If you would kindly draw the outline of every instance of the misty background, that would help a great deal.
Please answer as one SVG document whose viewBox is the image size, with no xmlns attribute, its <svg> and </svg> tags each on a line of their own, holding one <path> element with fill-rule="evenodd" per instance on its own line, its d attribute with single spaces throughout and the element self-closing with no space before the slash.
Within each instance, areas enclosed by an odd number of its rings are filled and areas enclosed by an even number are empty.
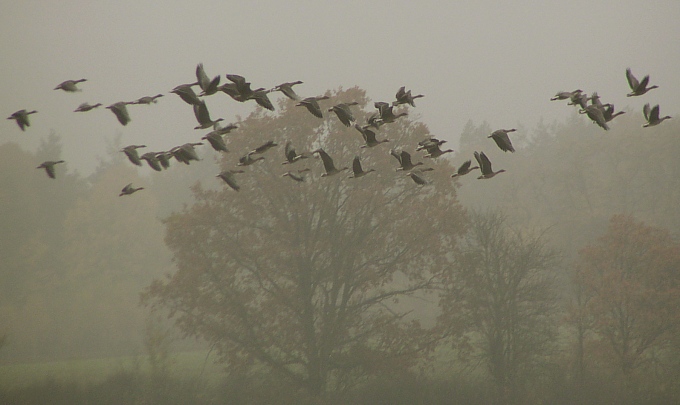
<svg viewBox="0 0 680 405">
<path fill-rule="evenodd" d="M 19 109 L 38 110 L 23 133 L 12 119 L 0 121 L 0 294 L 0 365 L 139 354 L 172 341 L 173 351 L 206 350 L 204 342 L 183 339 L 164 317 L 140 305 L 140 291 L 179 268 L 168 245 L 168 217 L 195 203 L 195 190 L 223 190 L 225 185 L 215 177 L 224 161 L 237 159 L 237 153 L 219 154 L 206 145 L 196 149 L 203 160 L 186 167 L 173 160 L 169 170 L 160 172 L 132 165 L 119 150 L 124 145 L 146 144 L 139 152 L 163 150 L 200 139 L 208 130 L 193 130 L 197 122 L 190 107 L 170 90 L 180 84 L 194 82 L 196 65 L 202 62 L 209 77 L 240 74 L 257 87 L 271 88 L 283 82 L 304 81 L 294 89 L 303 97 L 330 93 L 368 98 L 364 112 L 371 111 L 373 101 L 391 101 L 401 86 L 423 95 L 406 117 L 419 125 L 400 128 L 402 139 L 427 130 L 456 151 L 437 160 L 437 169 L 430 177 L 437 187 L 450 187 L 465 211 L 501 210 L 512 228 L 539 233 L 559 257 L 556 297 L 568 302 L 570 272 L 582 249 L 602 237 L 613 215 L 622 214 L 680 236 L 680 144 L 680 82 L 677 77 L 680 60 L 680 1 L 589 1 L 451 2 L 275 2 L 165 2 L 163 8 L 152 2 L 0 1 L 1 85 L 0 106 L 5 118 Z M 280 113 L 288 101 L 279 93 L 268 94 L 278 110 L 270 113 L 249 102 L 239 103 L 220 93 L 206 98 L 212 117 L 268 129 L 266 118 Z M 594 92 L 627 113 L 611 122 L 606 133 L 564 101 L 548 101 L 558 91 Z M 453 168 L 482 149 L 491 157 L 494 169 L 508 172 L 489 181 L 476 181 L 477 173 L 452 181 Z M 163 93 L 157 104 L 127 106 L 132 122 L 123 127 L 105 106 Z M 640 97 L 627 98 L 626 67 L 640 79 L 649 73 L 654 90 Z M 498 128 L 518 128 L 510 135 L 518 152 L 502 153 L 487 136 Z M 674 117 L 655 128 L 642 128 L 644 103 L 660 104 L 661 114 Z M 35 167 L 43 161 L 63 159 L 54 181 Z M 64 80 L 87 78 L 76 94 L 52 90 Z M 434 322 L 434 306 L 414 304 L 414 311 L 426 324 Z M 396 142 L 370 152 L 396 166 L 387 150 L 405 145 Z M 131 196 L 117 197 L 122 187 L 129 182 L 147 189 Z M 237 130 L 226 137 L 242 148 L 255 146 Z M 104 104 L 86 114 L 72 112 L 81 102 Z M 255 181 L 244 178 L 238 198 L 246 198 Z M 21 377 L 0 370 L 0 380 L 15 382 Z M 338 123 L 333 114 L 308 124 Z M 277 149 L 271 159 L 277 166 L 283 154 Z M 309 159 L 312 171 L 320 172 L 320 162 Z M 394 167 L 378 175 L 384 181 Z M 302 144 L 307 133 L 294 134 Z M 160 336 L 156 347 L 149 339 Z"/>
</svg>

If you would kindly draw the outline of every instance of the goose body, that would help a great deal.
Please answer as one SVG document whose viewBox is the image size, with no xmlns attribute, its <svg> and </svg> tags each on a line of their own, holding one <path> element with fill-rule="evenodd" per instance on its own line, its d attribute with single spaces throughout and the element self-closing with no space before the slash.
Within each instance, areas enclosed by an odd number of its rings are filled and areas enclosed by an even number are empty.
<svg viewBox="0 0 680 405">
<path fill-rule="evenodd" d="M 218 130 L 212 131 L 200 139 L 207 140 L 215 151 L 229 152 L 226 145 L 221 133 Z"/>
<path fill-rule="evenodd" d="M 68 80 L 61 83 L 53 89 L 56 90 L 62 90 L 68 92 L 77 92 L 81 91 L 81 90 L 77 88 L 77 84 L 83 82 L 88 81 L 85 79 L 80 79 L 76 80 Z"/>
<path fill-rule="evenodd" d="M 642 127 L 648 127 L 655 126 L 659 124 L 665 120 L 672 118 L 669 116 L 665 116 L 660 118 L 660 108 L 658 104 L 654 106 L 651 110 L 648 102 L 643 109 L 643 113 L 645 118 L 647 122 Z"/>
<path fill-rule="evenodd" d="M 159 172 L 162 171 L 162 168 L 156 152 L 148 152 L 143 154 L 140 158 L 141 160 L 145 160 L 149 166 L 150 167 L 154 170 Z"/>
<path fill-rule="evenodd" d="M 158 94 L 154 96 L 145 96 L 138 99 L 130 103 L 130 104 L 134 104 L 138 105 L 142 104 L 149 105 L 152 103 L 157 103 L 157 99 L 164 96 L 162 95 L 164 94 Z"/>
<path fill-rule="evenodd" d="M 629 97 L 642 95 L 653 89 L 657 88 L 659 87 L 655 85 L 648 87 L 647 86 L 649 82 L 649 75 L 644 76 L 644 78 L 640 81 L 633 75 L 631 69 L 627 67 L 626 72 L 626 76 L 631 92 L 626 95 Z"/>
<path fill-rule="evenodd" d="M 251 153 L 248 153 L 240 158 L 238 164 L 237 162 L 237 166 L 247 166 L 253 164 L 258 161 L 260 160 L 264 160 L 264 156 L 258 156 L 260 157 L 253 158 Z"/>
<path fill-rule="evenodd" d="M 425 97 L 421 94 L 413 96 L 410 90 L 406 91 L 403 85 L 397 92 L 395 96 L 397 100 L 392 103 L 393 107 L 394 106 L 402 104 L 408 104 L 413 107 L 415 107 L 414 99 Z"/>
<path fill-rule="evenodd" d="M 580 111 L 587 115 L 592 121 L 605 130 L 610 130 L 606 122 L 603 111 L 596 105 L 589 105 Z"/>
<path fill-rule="evenodd" d="M 217 123 L 224 120 L 221 118 L 214 120 L 211 119 L 208 109 L 205 103 L 202 99 L 198 104 L 194 104 L 193 108 L 195 116 L 199 124 L 199 125 L 193 129 L 204 129 L 212 127 Z"/>
<path fill-rule="evenodd" d="M 249 154 L 262 154 L 266 152 L 268 150 L 274 147 L 278 146 L 278 144 L 273 141 L 268 141 L 262 145 L 250 151 Z"/>
<path fill-rule="evenodd" d="M 46 172 L 49 178 L 54 179 L 56 178 L 55 170 L 54 166 L 60 163 L 64 163 L 63 159 L 58 161 L 46 161 L 36 167 L 39 169 L 44 169 Z"/>
<path fill-rule="evenodd" d="M 317 153 L 321 158 L 324 166 L 325 172 L 320 177 L 328 177 L 339 173 L 343 171 L 348 169 L 348 167 L 344 167 L 340 169 L 336 168 L 332 159 L 321 147 L 311 153 Z"/>
<path fill-rule="evenodd" d="M 507 133 L 516 131 L 516 129 L 500 129 L 493 132 L 487 138 L 492 138 L 500 149 L 505 152 L 516 152 Z"/>
<path fill-rule="evenodd" d="M 308 158 L 307 153 L 297 154 L 290 141 L 287 141 L 285 145 L 284 151 L 286 159 L 282 164 L 291 164 L 296 162 L 302 159 Z"/>
<path fill-rule="evenodd" d="M 140 158 L 138 154 L 137 149 L 146 147 L 146 145 L 130 145 L 125 147 L 121 150 L 121 151 L 125 153 L 125 154 L 131 162 L 132 163 L 139 166 L 143 166 L 142 165 Z"/>
<path fill-rule="evenodd" d="M 405 151 L 398 152 L 394 149 L 390 149 L 390 154 L 395 157 L 398 161 L 401 166 L 395 170 L 400 171 L 408 171 L 412 170 L 416 167 L 423 164 L 422 162 L 413 163 L 411 159 L 411 155 Z"/>
<path fill-rule="evenodd" d="M 350 109 L 350 106 L 357 105 L 359 102 L 353 102 L 349 103 L 340 103 L 328 109 L 329 112 L 334 112 L 337 116 L 341 123 L 347 127 L 349 127 L 356 121 Z"/>
<path fill-rule="evenodd" d="M 417 184 L 421 186 L 430 184 L 430 182 L 425 179 L 422 172 L 418 170 L 413 170 L 407 173 L 407 175 Z"/>
<path fill-rule="evenodd" d="M 240 187 L 237 183 L 234 175 L 238 173 L 244 173 L 244 170 L 225 170 L 221 172 L 216 176 L 221 179 L 231 188 L 236 191 L 240 191 Z"/>
<path fill-rule="evenodd" d="M 355 156 L 353 160 L 353 167 L 352 165 L 353 174 L 348 177 L 351 178 L 358 178 L 362 177 L 371 172 L 375 171 L 375 169 L 363 170 L 360 160 L 359 156 Z"/>
<path fill-rule="evenodd" d="M 383 123 L 391 123 L 400 117 L 408 115 L 406 112 L 402 112 L 396 115 L 393 110 L 393 106 L 387 103 L 383 102 L 375 102 L 374 105 L 378 110 L 380 118 Z"/>
<path fill-rule="evenodd" d="M 178 95 L 182 100 L 191 105 L 196 105 L 201 103 L 201 101 L 191 87 L 191 84 L 183 84 L 176 87 L 172 90 L 170 92 Z"/>
<path fill-rule="evenodd" d="M 28 111 L 24 109 L 17 111 L 10 115 L 7 119 L 14 120 L 23 132 L 25 128 L 30 126 L 29 115 L 37 112 L 36 110 Z"/>
<path fill-rule="evenodd" d="M 323 114 L 318 101 L 323 100 L 330 98 L 327 96 L 317 96 L 315 97 L 308 97 L 299 101 L 295 106 L 303 106 L 307 108 L 310 113 L 319 118 L 323 118 Z"/>
<path fill-rule="evenodd" d="M 95 105 L 90 105 L 90 104 L 86 102 L 81 104 L 80 104 L 74 112 L 87 112 L 98 107 L 102 105 L 101 103 L 93 104 Z"/>
<path fill-rule="evenodd" d="M 131 120 L 126 106 L 128 103 L 126 102 L 118 102 L 113 104 L 106 107 L 108 109 L 112 111 L 120 123 L 125 127 Z"/>
<path fill-rule="evenodd" d="M 389 142 L 388 139 L 379 140 L 381 141 L 376 140 L 376 133 L 367 127 L 363 127 L 355 123 L 354 127 L 360 132 L 364 140 L 365 144 L 360 147 L 363 148 L 367 148 L 374 147 L 383 143 Z"/>
<path fill-rule="evenodd" d="M 582 92 L 582 90 L 578 89 L 570 92 L 557 92 L 555 96 L 550 99 L 551 101 L 562 100 L 568 100 L 566 99 L 574 100 L 574 97 L 580 95 Z"/>
<path fill-rule="evenodd" d="M 480 179 L 488 179 L 492 178 L 496 175 L 506 171 L 503 169 L 494 172 L 490 161 L 487 156 L 483 152 L 479 153 L 475 151 L 474 155 L 479 165 L 482 175 L 477 178 Z"/>
<path fill-rule="evenodd" d="M 451 177 L 457 177 L 465 175 L 471 172 L 473 170 L 481 168 L 478 166 L 471 167 L 471 160 L 467 160 L 458 168 L 457 172 L 452 175 Z"/>
<path fill-rule="evenodd" d="M 301 99 L 293 89 L 292 87 L 295 85 L 304 83 L 301 81 L 295 81 L 293 82 L 288 82 L 280 84 L 269 90 L 269 92 L 278 91 L 282 92 L 285 96 L 291 99 L 296 101 L 300 101 Z"/>
<path fill-rule="evenodd" d="M 132 185 L 132 183 L 129 183 L 122 189 L 120 194 L 119 195 L 119 196 L 130 195 L 140 190 L 141 190 L 145 189 L 143 187 L 135 188 Z"/>
</svg>

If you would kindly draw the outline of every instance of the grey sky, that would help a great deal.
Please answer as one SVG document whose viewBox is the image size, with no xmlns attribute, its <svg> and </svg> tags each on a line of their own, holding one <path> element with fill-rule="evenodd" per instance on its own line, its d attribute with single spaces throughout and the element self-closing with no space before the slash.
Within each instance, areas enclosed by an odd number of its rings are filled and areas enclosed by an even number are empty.
<svg viewBox="0 0 680 405">
<path fill-rule="evenodd" d="M 563 119 L 575 111 L 562 103 L 547 101 L 556 91 L 580 88 L 589 93 L 597 90 L 603 101 L 639 112 L 644 102 L 660 103 L 662 114 L 676 115 L 680 109 L 680 23 L 680 1 L 476 1 L 472 2 L 402 1 L 292 1 L 209 1 L 177 2 L 99 1 L 0 1 L 2 63 L 0 108 L 5 118 L 20 108 L 39 110 L 31 119 L 32 126 L 23 134 L 12 120 L 0 120 L 0 143 L 13 141 L 31 150 L 54 129 L 64 143 L 63 158 L 86 176 L 94 168 L 97 156 L 105 155 L 105 140 L 121 132 L 124 143 L 145 143 L 153 151 L 198 139 L 205 131 L 194 131 L 195 121 L 191 108 L 169 92 L 176 85 L 193 81 L 196 63 L 203 62 L 208 75 L 242 74 L 257 87 L 270 87 L 285 81 L 304 80 L 296 90 L 303 96 L 317 95 L 330 88 L 361 86 L 374 101 L 391 99 L 401 85 L 427 96 L 417 101 L 416 111 L 436 136 L 455 141 L 469 118 L 478 123 L 487 120 L 493 128 L 514 127 L 521 123 L 530 131 L 542 117 L 546 122 Z M 125 128 L 104 108 L 87 113 L 71 112 L 82 102 L 110 104 L 159 93 L 167 94 L 154 106 L 130 106 L 132 122 Z M 206 99 L 212 115 L 232 122 L 237 114 L 244 116 L 255 107 L 253 103 L 239 104 L 221 93 Z M 661 86 L 643 97 L 627 99 L 626 66 L 639 77 L 650 73 L 651 83 Z M 60 81 L 87 78 L 80 93 L 70 94 L 52 90 Z"/>
</svg>

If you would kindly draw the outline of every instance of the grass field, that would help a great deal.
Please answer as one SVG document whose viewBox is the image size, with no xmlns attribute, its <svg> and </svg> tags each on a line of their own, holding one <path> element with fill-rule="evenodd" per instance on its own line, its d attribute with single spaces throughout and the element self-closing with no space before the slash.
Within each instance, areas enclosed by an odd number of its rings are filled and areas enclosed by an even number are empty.
<svg viewBox="0 0 680 405">
<path fill-rule="evenodd" d="M 52 380 L 56 382 L 76 382 L 80 384 L 99 383 L 115 373 L 123 371 L 149 371 L 150 367 L 146 356 L 128 356 L 120 357 L 68 360 L 37 363 L 29 363 L 0 365 L 0 388 L 15 388 L 24 387 L 47 380 Z M 190 379 L 200 379 L 209 383 L 218 382 L 223 376 L 221 365 L 214 364 L 214 356 L 206 351 L 193 351 L 172 354 L 169 359 L 168 369 L 171 375 L 179 376 Z"/>
</svg>

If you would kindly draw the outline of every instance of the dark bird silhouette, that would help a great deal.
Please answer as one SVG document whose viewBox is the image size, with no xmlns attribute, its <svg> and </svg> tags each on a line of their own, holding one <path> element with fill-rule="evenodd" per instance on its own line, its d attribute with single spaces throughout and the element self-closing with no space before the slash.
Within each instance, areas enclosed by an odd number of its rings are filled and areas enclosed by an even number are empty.
<svg viewBox="0 0 680 405">
<path fill-rule="evenodd" d="M 412 163 L 411 156 L 408 152 L 404 151 L 398 152 L 394 149 L 390 149 L 390 154 L 395 157 L 398 161 L 401 166 L 395 170 L 409 171 L 415 168 L 415 167 L 423 164 L 422 162 Z"/>
<path fill-rule="evenodd" d="M 319 148 L 311 153 L 317 153 L 321 158 L 324 166 L 325 172 L 320 177 L 328 177 L 339 173 L 343 171 L 348 169 L 348 167 L 344 167 L 340 169 L 336 168 L 331 157 L 321 148 Z"/>
<path fill-rule="evenodd" d="M 139 148 L 143 148 L 147 146 L 145 145 L 130 145 L 125 147 L 121 150 L 121 151 L 125 153 L 125 154 L 132 163 L 139 166 L 142 166 L 142 164 L 139 156 L 137 150 Z"/>
<path fill-rule="evenodd" d="M 197 83 L 202 90 L 202 92 L 198 95 L 202 96 L 215 94 L 218 90 L 218 87 L 221 79 L 219 75 L 214 78 L 211 81 L 205 72 L 205 71 L 202 63 L 199 63 L 196 68 Z"/>
<path fill-rule="evenodd" d="M 291 164 L 296 162 L 302 159 L 308 158 L 307 153 L 297 154 L 290 141 L 286 141 L 284 152 L 285 153 L 286 161 L 282 162 L 282 164 Z"/>
<path fill-rule="evenodd" d="M 447 142 L 446 140 L 440 140 L 436 138 L 432 137 L 428 137 L 418 142 L 418 146 L 416 147 L 416 151 L 426 150 L 429 148 L 435 147 L 439 147 L 443 144 Z"/>
<path fill-rule="evenodd" d="M 482 174 L 478 179 L 489 179 L 500 173 L 505 172 L 504 168 L 495 172 L 492 170 L 492 166 L 490 161 L 487 156 L 483 152 L 479 153 L 475 151 L 474 155 L 480 167 Z"/>
<path fill-rule="evenodd" d="M 162 168 L 156 152 L 148 152 L 143 154 L 140 158 L 141 160 L 145 160 L 150 167 L 154 170 L 159 172 L 162 171 Z"/>
<path fill-rule="evenodd" d="M 588 105 L 583 109 L 579 111 L 579 112 L 587 115 L 592 121 L 605 130 L 609 130 L 609 127 L 607 126 L 603 111 L 596 105 Z"/>
<path fill-rule="evenodd" d="M 192 88 L 192 84 L 183 84 L 178 86 L 177 86 L 172 90 L 170 92 L 178 95 L 182 100 L 191 105 L 195 105 L 200 104 L 201 101 L 196 94 Z"/>
<path fill-rule="evenodd" d="M 268 150 L 274 147 L 278 146 L 278 144 L 273 141 L 268 141 L 262 145 L 250 151 L 249 154 L 262 154 L 266 152 Z"/>
<path fill-rule="evenodd" d="M 556 95 L 550 99 L 551 101 L 560 100 L 564 100 L 568 99 L 573 100 L 574 97 L 581 94 L 582 90 L 578 89 L 570 92 L 560 92 L 556 93 Z"/>
<path fill-rule="evenodd" d="M 276 110 L 273 104 L 267 95 L 268 91 L 264 89 L 257 89 L 252 92 L 250 99 L 254 99 L 258 105 L 268 110 L 272 111 Z"/>
<path fill-rule="evenodd" d="M 290 82 L 282 83 L 269 90 L 269 92 L 279 91 L 283 93 L 287 97 L 291 99 L 296 101 L 300 101 L 301 99 L 293 89 L 292 87 L 295 85 L 304 83 L 301 81 Z"/>
<path fill-rule="evenodd" d="M 125 126 L 131 121 L 126 105 L 130 103 L 127 102 L 118 102 L 113 104 L 106 107 L 106 108 L 111 110 L 122 125 Z"/>
<path fill-rule="evenodd" d="M 154 96 L 145 96 L 138 99 L 128 104 L 140 105 L 142 104 L 149 105 L 152 103 L 157 103 L 157 99 L 164 96 L 163 94 L 158 94 Z"/>
<path fill-rule="evenodd" d="M 375 171 L 375 169 L 373 169 L 363 170 L 360 160 L 359 156 L 355 156 L 353 160 L 352 171 L 353 169 L 353 174 L 348 177 L 351 178 L 358 178 L 362 177 L 371 172 Z"/>
<path fill-rule="evenodd" d="M 54 165 L 61 163 L 64 163 L 63 159 L 58 161 L 46 161 L 36 167 L 39 169 L 45 169 L 46 172 L 49 178 L 54 179 L 56 178 Z"/>
<path fill-rule="evenodd" d="M 390 142 L 388 139 L 379 140 L 381 141 L 376 140 L 376 134 L 374 131 L 370 130 L 368 126 L 364 127 L 360 126 L 355 123 L 354 127 L 360 132 L 364 140 L 365 144 L 361 146 L 361 148 L 374 147 L 382 143 Z"/>
<path fill-rule="evenodd" d="M 408 104 L 413 107 L 415 107 L 414 99 L 425 97 L 421 94 L 414 96 L 412 95 L 411 90 L 406 91 L 404 85 L 396 92 L 396 100 L 391 104 L 394 106 L 402 104 Z"/>
<path fill-rule="evenodd" d="M 338 117 L 342 124 L 349 127 L 356 121 L 350 109 L 350 105 L 351 106 L 359 104 L 358 102 L 352 102 L 348 103 L 340 103 L 328 109 L 329 112 L 334 112 Z"/>
<path fill-rule="evenodd" d="M 205 103 L 202 99 L 198 104 L 194 104 L 193 108 L 195 116 L 199 124 L 199 125 L 193 129 L 203 129 L 213 127 L 217 123 L 224 120 L 221 118 L 214 120 L 211 119 L 208 109 Z"/>
<path fill-rule="evenodd" d="M 239 159 L 239 163 L 237 163 L 237 166 L 247 166 L 253 164 L 258 161 L 260 160 L 264 160 L 263 156 L 256 157 L 258 158 L 253 158 L 251 153 L 249 153 L 244 156 L 243 156 Z"/>
<path fill-rule="evenodd" d="M 295 106 L 305 106 L 308 110 L 311 113 L 315 116 L 319 118 L 323 118 L 322 111 L 318 102 L 320 100 L 324 100 L 330 98 L 327 96 L 317 96 L 313 97 L 308 97 L 301 100 Z"/>
<path fill-rule="evenodd" d="M 625 111 L 621 111 L 614 113 L 614 106 L 613 104 L 609 104 L 608 106 L 604 108 L 603 113 L 604 119 L 605 117 L 605 122 L 609 122 L 611 121 L 617 116 L 625 113 Z"/>
<path fill-rule="evenodd" d="M 444 150 L 440 149 L 439 145 L 435 144 L 426 148 L 427 154 L 423 156 L 425 157 L 423 158 L 437 158 L 443 155 L 443 154 L 455 152 L 454 151 L 453 149 L 448 149 Z"/>
<path fill-rule="evenodd" d="M 383 102 L 375 102 L 374 105 L 378 110 L 380 118 L 383 123 L 391 123 L 400 117 L 408 115 L 407 112 L 402 112 L 396 115 L 393 110 L 393 106 L 387 103 Z"/>
<path fill-rule="evenodd" d="M 86 112 L 96 108 L 102 105 L 101 103 L 93 104 L 95 105 L 90 105 L 90 104 L 86 102 L 81 104 L 80 104 L 74 112 Z"/>
<path fill-rule="evenodd" d="M 457 177 L 465 175 L 471 172 L 472 170 L 479 169 L 479 166 L 477 166 L 471 167 L 471 160 L 467 160 L 458 168 L 457 172 L 452 175 L 451 177 Z"/>
<path fill-rule="evenodd" d="M 156 153 L 156 158 L 157 158 L 160 164 L 164 169 L 168 169 L 170 165 L 170 159 L 173 155 L 169 152 L 165 151 L 161 152 Z"/>
<path fill-rule="evenodd" d="M 7 119 L 15 120 L 18 125 L 22 131 L 25 131 L 25 128 L 30 126 L 29 118 L 28 116 L 37 112 L 36 110 L 30 111 L 23 109 L 18 111 L 17 111 L 10 115 Z"/>
<path fill-rule="evenodd" d="M 655 85 L 648 87 L 647 86 L 649 82 L 649 75 L 644 76 L 644 78 L 639 82 L 632 73 L 631 69 L 627 67 L 626 72 L 626 77 L 629 85 L 632 91 L 626 95 L 629 97 L 642 95 L 653 89 L 657 88 L 659 87 Z"/>
<path fill-rule="evenodd" d="M 298 172 L 297 173 L 290 171 L 285 172 L 280 176 L 284 177 L 288 177 L 297 182 L 303 182 L 304 178 L 300 173 L 311 170 L 309 169 L 301 169 L 303 170 L 298 170 Z"/>
<path fill-rule="evenodd" d="M 176 160 L 183 163 L 189 165 L 191 160 L 199 161 L 200 159 L 197 154 L 194 147 L 204 144 L 200 142 L 196 142 L 194 143 L 186 143 L 180 146 L 176 146 L 169 151 Z"/>
<path fill-rule="evenodd" d="M 508 135 L 509 132 L 515 132 L 517 129 L 500 129 L 493 132 L 488 138 L 492 138 L 496 143 L 501 150 L 505 152 L 516 152 L 512 144 Z"/>
<path fill-rule="evenodd" d="M 244 173 L 244 170 L 225 170 L 221 172 L 216 176 L 221 179 L 231 188 L 236 191 L 240 191 L 240 187 L 235 180 L 235 176 L 233 175 L 240 173 Z"/>
<path fill-rule="evenodd" d="M 665 120 L 673 117 L 669 116 L 665 116 L 660 118 L 660 109 L 658 104 L 654 106 L 654 107 L 650 109 L 650 105 L 648 102 L 643 108 L 643 113 L 645 118 L 647 122 L 642 127 L 648 127 L 655 126 L 659 124 Z"/>
<path fill-rule="evenodd" d="M 134 193 L 140 190 L 142 190 L 145 188 L 143 187 L 136 188 L 132 187 L 132 183 L 129 183 L 122 189 L 120 194 L 118 195 L 120 196 L 129 195 Z"/>
<path fill-rule="evenodd" d="M 209 133 L 200 139 L 208 141 L 214 150 L 218 151 L 229 152 L 225 142 L 222 135 L 219 130 L 214 130 Z"/>
<path fill-rule="evenodd" d="M 408 171 L 407 176 L 410 176 L 413 181 L 417 184 L 422 186 L 423 185 L 427 185 L 431 183 L 423 177 L 423 173 L 419 170 L 413 170 L 409 172 Z"/>
<path fill-rule="evenodd" d="M 54 90 L 62 90 L 68 92 L 77 92 L 81 91 L 81 90 L 77 88 L 77 84 L 83 82 L 88 81 L 85 79 L 80 79 L 76 80 L 68 80 L 61 83 L 56 87 L 55 86 Z"/>
</svg>

